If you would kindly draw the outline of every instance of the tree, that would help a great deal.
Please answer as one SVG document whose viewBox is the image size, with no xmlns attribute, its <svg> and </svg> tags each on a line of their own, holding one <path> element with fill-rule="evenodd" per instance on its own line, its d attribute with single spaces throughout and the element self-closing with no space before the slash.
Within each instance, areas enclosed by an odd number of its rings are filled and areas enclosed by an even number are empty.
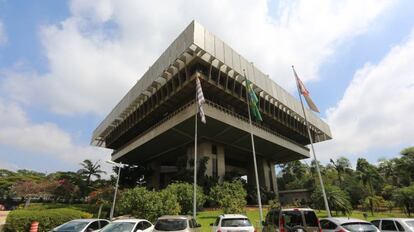
<svg viewBox="0 0 414 232">
<path fill-rule="evenodd" d="M 377 196 L 376 195 L 372 196 L 368 196 L 364 199 L 363 204 L 364 208 L 366 208 L 370 210 L 372 216 L 374 216 L 374 211 L 377 211 L 381 206 L 385 206 L 385 201 L 381 196 Z"/>
<path fill-rule="evenodd" d="M 343 157 L 339 157 L 335 162 L 333 159 L 330 159 L 331 164 L 332 164 L 337 172 L 338 177 L 339 185 L 342 186 L 343 178 L 343 176 L 350 168 L 351 167 L 350 162 L 347 158 Z"/>
<path fill-rule="evenodd" d="M 218 184 L 211 189 L 211 196 L 212 200 L 216 202 L 221 209 L 222 209 L 224 213 L 242 213 L 247 203 L 246 200 L 247 193 L 243 186 L 243 184 L 239 181 L 234 182 L 223 182 L 222 184 Z"/>
<path fill-rule="evenodd" d="M 29 206 L 30 202 L 33 197 L 43 197 L 46 195 L 51 195 L 51 194 L 56 187 L 55 182 L 47 181 L 36 182 L 34 181 L 29 180 L 25 181 L 20 181 L 16 183 L 12 186 L 12 192 L 13 192 L 18 196 L 23 198 L 26 200 L 24 208 L 25 207 L 26 208 Z"/>
<path fill-rule="evenodd" d="M 414 210 L 414 184 L 408 187 L 405 187 L 397 189 L 393 192 L 393 197 L 392 197 L 396 204 L 397 205 L 404 208 L 404 210 L 409 217 L 411 216 L 411 214 Z"/>
<path fill-rule="evenodd" d="M 414 179 L 414 147 L 410 147 L 402 150 L 400 153 L 402 157 L 398 159 L 396 163 L 396 167 L 398 171 L 404 182 L 402 183 L 406 186 L 410 186 Z"/>
<path fill-rule="evenodd" d="M 344 214 L 350 214 L 352 210 L 352 206 L 349 200 L 349 197 L 346 192 L 342 191 L 339 187 L 331 185 L 325 185 L 325 192 L 327 197 L 330 210 L 340 211 Z M 314 203 L 316 208 L 324 208 L 324 201 L 322 191 L 319 185 L 315 190 L 313 194 L 312 193 L 311 198 Z"/>
<path fill-rule="evenodd" d="M 91 179 L 93 177 L 99 178 L 98 179 L 102 176 L 100 175 L 103 174 L 107 173 L 101 170 L 101 166 L 98 161 L 94 163 L 90 160 L 89 159 L 85 159 L 82 163 L 79 164 L 84 168 L 82 168 L 78 170 L 78 174 L 82 175 L 82 176 L 86 177 L 86 182 L 89 187 Z"/>
<path fill-rule="evenodd" d="M 375 166 L 371 165 L 367 160 L 363 158 L 358 158 L 357 163 L 356 169 L 358 178 L 367 188 L 369 195 L 373 196 L 375 195 L 374 184 L 375 183 L 379 184 L 381 178 Z"/>
</svg>

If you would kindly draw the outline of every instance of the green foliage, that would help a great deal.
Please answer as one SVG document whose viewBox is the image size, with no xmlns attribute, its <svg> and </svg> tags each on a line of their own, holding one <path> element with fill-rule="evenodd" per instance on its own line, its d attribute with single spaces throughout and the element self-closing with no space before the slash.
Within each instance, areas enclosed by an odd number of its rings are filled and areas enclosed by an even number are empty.
<svg viewBox="0 0 414 232">
<path fill-rule="evenodd" d="M 239 181 L 234 182 L 224 182 L 215 186 L 211 190 L 211 197 L 225 213 L 242 213 L 247 203 L 246 200 L 247 193 L 243 186 L 243 184 Z"/>
<path fill-rule="evenodd" d="M 180 213 L 181 209 L 176 195 L 175 195 L 170 191 L 149 191 L 143 187 L 136 187 L 136 188 L 127 190 L 123 193 L 118 203 L 118 207 L 120 214 L 128 214 L 138 218 L 145 218 L 151 221 L 155 221 L 155 219 L 162 215 L 175 215 Z"/>
<path fill-rule="evenodd" d="M 280 209 L 281 207 L 281 205 L 278 199 L 276 197 L 275 199 L 269 200 L 268 205 L 269 210 L 274 209 Z"/>
<path fill-rule="evenodd" d="M 380 196 L 368 196 L 364 199 L 363 203 L 363 207 L 371 211 L 371 215 L 374 215 L 374 211 L 378 211 L 380 207 L 385 205 L 385 200 Z"/>
<path fill-rule="evenodd" d="M 325 191 L 327 196 L 330 209 L 331 210 L 342 212 L 344 214 L 350 214 L 352 210 L 352 208 L 351 204 L 349 200 L 349 197 L 346 192 L 342 191 L 339 187 L 330 185 L 325 185 Z M 320 208 L 318 209 L 324 208 L 324 201 L 322 191 L 320 187 L 318 186 L 312 195 L 311 198 L 314 203 L 316 208 Z"/>
<path fill-rule="evenodd" d="M 100 179 L 101 175 L 102 174 L 107 173 L 101 170 L 101 166 L 98 161 L 94 163 L 90 160 L 89 159 L 85 159 L 82 163 L 79 164 L 83 167 L 80 169 L 79 169 L 77 173 L 84 177 L 86 180 L 87 185 L 89 186 L 90 182 L 92 177 L 96 177 L 96 178 Z"/>
<path fill-rule="evenodd" d="M 53 209 L 37 211 L 31 210 L 15 210 L 10 212 L 7 218 L 6 223 L 5 232 L 25 231 L 29 231 L 30 227 L 32 221 L 39 221 L 39 231 L 47 231 L 53 229 L 53 228 L 70 220 L 82 218 L 90 218 L 93 216 L 91 214 L 87 213 L 77 210 L 64 208 L 58 209 Z"/>
<path fill-rule="evenodd" d="M 180 214 L 190 214 L 193 210 L 193 185 L 188 183 L 175 183 L 168 185 L 166 189 L 163 191 L 171 192 L 169 193 L 176 196 L 181 208 L 181 210 Z M 197 205 L 197 209 L 201 209 L 206 201 L 206 196 L 205 196 L 201 187 L 197 186 L 197 199 L 196 201 Z"/>
<path fill-rule="evenodd" d="M 405 212 L 408 216 L 411 216 L 411 212 L 412 214 L 414 210 L 414 184 L 410 186 L 394 190 L 393 195 L 393 199 L 398 206 L 403 207 L 403 208 Z"/>
</svg>

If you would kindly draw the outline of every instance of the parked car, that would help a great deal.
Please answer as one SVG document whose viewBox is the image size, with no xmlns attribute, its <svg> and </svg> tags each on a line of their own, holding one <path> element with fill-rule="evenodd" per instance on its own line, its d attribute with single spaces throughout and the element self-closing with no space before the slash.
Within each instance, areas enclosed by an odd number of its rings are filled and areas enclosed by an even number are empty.
<svg viewBox="0 0 414 232">
<path fill-rule="evenodd" d="M 379 232 L 379 231 L 374 225 L 369 222 L 362 220 L 353 218 L 335 217 L 332 217 L 328 218 L 324 218 L 320 220 L 320 224 L 323 232 Z"/>
<path fill-rule="evenodd" d="M 193 217 L 189 216 L 163 216 L 159 218 L 158 218 L 155 224 L 153 232 L 169 231 L 192 232 L 199 232 L 200 230 L 201 225 L 197 223 Z"/>
<path fill-rule="evenodd" d="M 410 232 L 414 232 L 414 219 L 412 218 L 382 218 L 384 219 L 379 219 L 371 221 L 371 223 L 375 225 L 381 232 L 391 232 L 401 231 Z"/>
<path fill-rule="evenodd" d="M 99 230 L 105 226 L 109 223 L 109 221 L 104 219 L 76 219 L 78 220 L 73 220 L 65 223 L 53 229 L 52 232 L 90 232 Z"/>
<path fill-rule="evenodd" d="M 142 219 L 123 219 L 121 220 L 116 220 L 110 223 L 103 228 L 100 232 L 139 232 L 137 231 L 144 232 L 151 232 L 155 228 L 154 227 L 149 221 Z"/>
<path fill-rule="evenodd" d="M 250 221 L 246 216 L 238 214 L 222 214 L 217 217 L 215 223 L 210 224 L 212 232 L 225 232 L 223 231 L 230 232 L 256 232 L 255 228 L 253 226 Z"/>
<path fill-rule="evenodd" d="M 313 209 L 307 208 L 295 208 L 291 209 L 274 209 L 269 211 L 263 223 L 263 232 L 289 232 L 293 231 L 316 232 L 321 232 L 319 221 Z"/>
</svg>

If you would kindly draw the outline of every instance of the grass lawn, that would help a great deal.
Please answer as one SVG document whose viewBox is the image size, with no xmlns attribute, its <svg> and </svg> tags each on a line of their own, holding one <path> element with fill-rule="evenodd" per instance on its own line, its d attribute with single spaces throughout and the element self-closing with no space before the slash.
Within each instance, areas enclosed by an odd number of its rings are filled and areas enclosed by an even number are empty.
<svg viewBox="0 0 414 232">
<path fill-rule="evenodd" d="M 202 225 L 201 230 L 203 232 L 210 232 L 211 230 L 210 223 L 214 223 L 215 220 L 218 215 L 222 214 L 222 211 L 218 210 L 206 210 L 198 213 L 197 222 Z M 373 217 L 369 212 L 367 220 L 370 221 L 377 218 L 393 217 L 397 217 L 404 218 L 408 216 L 400 212 L 391 212 L 393 213 L 385 212 L 376 212 Z M 259 217 L 259 212 L 258 208 L 246 208 L 245 213 L 254 225 L 256 229 L 258 229 Z M 357 218 L 365 220 L 363 214 L 365 212 L 359 211 L 353 211 L 349 217 L 353 218 Z M 320 218 L 328 217 L 326 211 L 320 211 L 316 210 L 317 216 Z M 265 217 L 268 209 L 264 209 L 263 213 L 263 217 Z M 344 215 L 335 215 L 334 213 L 333 217 L 344 217 Z"/>
</svg>

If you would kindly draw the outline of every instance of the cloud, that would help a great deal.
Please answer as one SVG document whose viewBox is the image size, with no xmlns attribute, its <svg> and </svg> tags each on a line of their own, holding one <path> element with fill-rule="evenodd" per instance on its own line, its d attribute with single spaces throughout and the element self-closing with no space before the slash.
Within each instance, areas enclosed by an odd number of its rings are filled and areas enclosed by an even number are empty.
<svg viewBox="0 0 414 232">
<path fill-rule="evenodd" d="M 0 46 L 1 46 L 7 43 L 8 38 L 7 37 L 6 31 L 3 23 L 1 19 L 0 22 Z"/>
<path fill-rule="evenodd" d="M 319 145 L 320 153 L 325 158 L 335 156 L 346 155 L 349 157 L 355 157 L 363 155 L 367 151 L 375 149 L 388 149 L 396 147 L 413 146 L 414 130 L 413 118 L 414 112 L 414 71 L 411 60 L 414 60 L 414 28 L 409 37 L 401 44 L 392 48 L 386 56 L 377 64 L 367 64 L 356 72 L 351 83 L 348 87 L 343 97 L 336 106 L 328 110 L 327 117 L 328 123 L 331 127 L 334 139 Z"/>
<path fill-rule="evenodd" d="M 256 1 L 245 0 L 221 1 L 186 1 L 182 0 L 172 1 L 112 1 L 108 0 L 91 3 L 85 1 L 75 0 L 70 2 L 71 16 L 63 21 L 55 24 L 42 26 L 40 36 L 48 62 L 49 70 L 45 73 L 37 73 L 33 76 L 11 79 L 2 82 L 12 86 L 18 86 L 12 94 L 18 99 L 27 99 L 44 104 L 54 113 L 73 115 L 91 113 L 103 116 L 111 109 L 142 75 L 146 70 L 193 18 L 199 21 L 233 47 L 283 86 L 288 88 L 293 87 L 293 82 L 290 65 L 295 64 L 304 81 L 317 79 L 319 67 L 331 57 L 338 46 L 366 31 L 379 15 L 390 5 L 389 1 L 376 0 L 358 1 L 280 1 L 276 9 L 272 6 L 273 2 L 264 0 Z"/>
<path fill-rule="evenodd" d="M 0 99 L 0 145 L 14 148 L 23 151 L 27 151 L 27 155 L 34 154 L 42 154 L 65 161 L 69 163 L 78 163 L 85 159 L 93 159 L 91 160 L 105 159 L 105 155 L 109 160 L 109 150 L 102 149 L 88 146 L 82 146 L 74 144 L 70 135 L 60 128 L 55 124 L 47 122 L 41 123 L 34 123 L 29 120 L 26 114 L 17 104 L 7 103 Z"/>
</svg>

